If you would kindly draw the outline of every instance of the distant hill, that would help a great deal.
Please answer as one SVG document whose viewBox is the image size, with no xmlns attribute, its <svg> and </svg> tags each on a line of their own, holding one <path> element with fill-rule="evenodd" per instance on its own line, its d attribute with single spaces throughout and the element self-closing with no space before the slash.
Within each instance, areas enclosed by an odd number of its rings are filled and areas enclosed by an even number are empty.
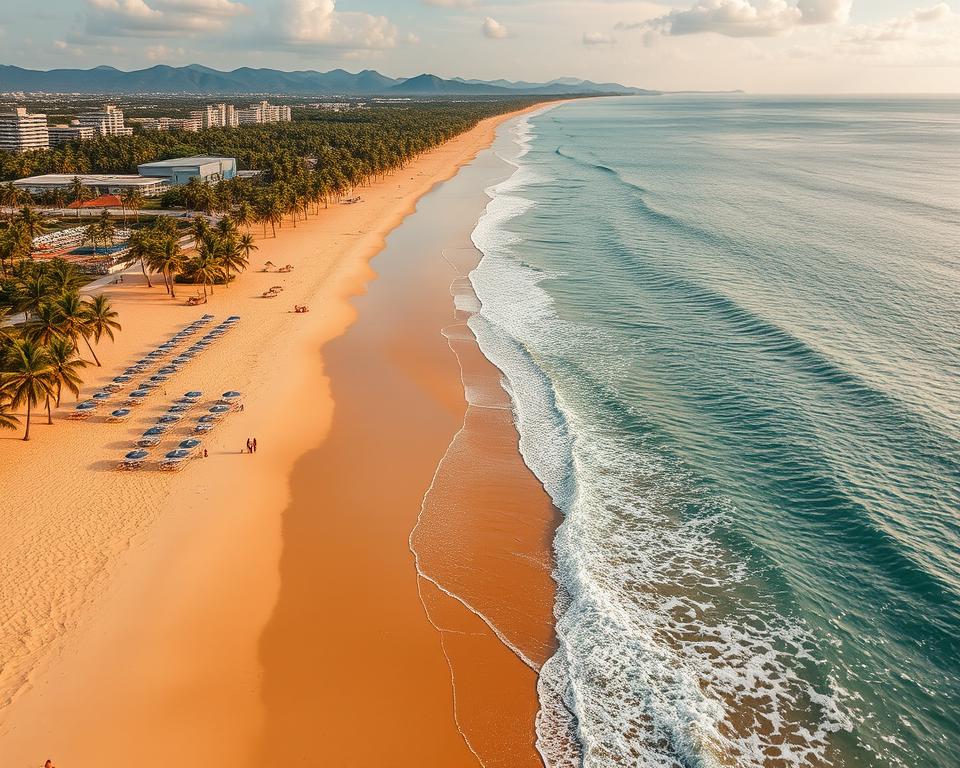
<svg viewBox="0 0 960 768">
<path fill-rule="evenodd" d="M 614 83 L 599 84 L 574 78 L 563 78 L 547 83 L 446 79 L 427 73 L 406 79 L 390 78 L 372 70 L 351 73 L 341 69 L 324 72 L 309 70 L 287 72 L 273 69 L 244 67 L 226 72 L 195 64 L 181 67 L 158 65 L 128 72 L 104 65 L 88 69 L 57 69 L 46 71 L 32 70 L 10 65 L 0 65 L 0 92 L 78 93 L 89 94 L 130 94 L 135 93 L 247 95 L 264 94 L 369 96 L 378 95 L 411 96 L 442 96 L 525 95 L 649 94 L 658 93 Z"/>
</svg>

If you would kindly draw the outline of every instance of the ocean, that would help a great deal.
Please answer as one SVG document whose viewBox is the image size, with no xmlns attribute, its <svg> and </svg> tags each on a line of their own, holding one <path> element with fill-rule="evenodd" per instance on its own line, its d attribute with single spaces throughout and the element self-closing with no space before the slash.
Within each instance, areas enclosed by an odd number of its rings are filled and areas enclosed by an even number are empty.
<svg viewBox="0 0 960 768">
<path fill-rule="evenodd" d="M 960 765 L 960 98 L 787 98 L 732 95 L 615 98 L 567 103 L 517 122 L 494 147 L 516 170 L 488 191 L 491 200 L 472 237 L 483 258 L 470 277 L 483 309 L 469 321 L 485 355 L 499 367 L 512 400 L 523 456 L 564 516 L 555 540 L 557 650 L 540 672 L 537 746 L 547 766 L 721 767 L 726 766 L 900 766 L 918 768 Z"/>
</svg>

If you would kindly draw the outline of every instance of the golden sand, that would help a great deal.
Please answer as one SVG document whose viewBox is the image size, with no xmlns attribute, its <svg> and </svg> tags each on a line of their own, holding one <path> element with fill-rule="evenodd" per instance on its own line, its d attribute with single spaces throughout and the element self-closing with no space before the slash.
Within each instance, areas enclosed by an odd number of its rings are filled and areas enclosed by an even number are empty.
<svg viewBox="0 0 960 768">
<path fill-rule="evenodd" d="M 449 381 L 457 381 L 454 357 L 433 361 L 447 378 L 428 385 L 435 395 L 432 421 L 422 424 L 422 440 L 407 443 L 364 413 L 371 432 L 356 437 L 330 429 L 333 419 L 369 404 L 359 371 L 350 380 L 357 388 L 335 406 L 319 349 L 356 319 L 348 298 L 361 292 L 373 274 L 368 262 L 382 247 L 385 235 L 413 210 L 417 199 L 488 145 L 501 118 L 493 118 L 419 159 L 406 169 L 360 192 L 362 204 L 333 206 L 294 228 L 287 222 L 277 238 L 258 239 L 250 271 L 194 309 L 135 278 L 108 289 L 125 327 L 115 343 L 99 345 L 103 368 L 87 370 L 87 394 L 202 313 L 241 315 L 239 326 L 182 369 L 125 424 L 64 421 L 70 404 L 56 413 L 53 427 L 36 419 L 29 444 L 6 432 L 0 439 L 0 746 L 4 768 L 39 765 L 48 755 L 65 768 L 192 765 L 456 765 L 477 763 L 455 723 L 449 669 L 434 627 L 426 620 L 406 542 L 426 486 L 414 478 L 429 477 L 463 417 L 462 389 L 459 403 Z M 139 433 L 183 391 L 197 388 L 211 401 L 228 388 L 245 392 L 245 410 L 229 416 L 204 442 L 209 454 L 177 474 L 110 471 Z M 501 646 L 495 656 L 532 734 L 534 673 Z M 296 267 L 289 275 L 256 271 L 267 260 Z M 334 461 L 341 439 L 363 466 Z M 378 502 L 403 513 L 365 520 Z M 278 299 L 259 298 L 272 284 L 285 287 Z M 436 373 L 415 356 L 413 365 L 432 381 Z M 241 452 L 251 435 L 259 441 L 256 456 Z M 186 434 L 183 428 L 154 451 L 167 450 Z M 308 304 L 308 314 L 293 314 L 293 304 Z M 407 701 L 403 716 L 386 707 Z"/>
</svg>

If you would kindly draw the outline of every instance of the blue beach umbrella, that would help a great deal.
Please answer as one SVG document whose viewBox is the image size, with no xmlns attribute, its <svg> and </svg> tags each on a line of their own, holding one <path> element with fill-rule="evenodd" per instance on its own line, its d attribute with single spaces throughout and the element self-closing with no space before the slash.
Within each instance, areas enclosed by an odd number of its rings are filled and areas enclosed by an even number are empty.
<svg viewBox="0 0 960 768">
<path fill-rule="evenodd" d="M 142 399 L 146 397 L 150 394 L 148 390 L 144 389 L 138 389 L 129 393 L 128 397 L 135 400 Z"/>
<path fill-rule="evenodd" d="M 112 393 L 108 392 L 98 392 L 92 395 L 92 399 L 95 400 L 100 401 L 108 399 L 112 397 Z"/>
<path fill-rule="evenodd" d="M 182 402 L 173 405 L 168 409 L 168 413 L 182 413 L 190 410 L 191 403 Z"/>
<path fill-rule="evenodd" d="M 182 441 L 177 445 L 179 449 L 187 450 L 191 450 L 195 449 L 201 445 L 202 441 L 194 438 L 189 438 Z"/>
<path fill-rule="evenodd" d="M 167 414 L 158 418 L 157 425 L 171 425 L 176 423 L 180 421 L 183 417 L 179 414 Z"/>
<path fill-rule="evenodd" d="M 78 404 L 75 408 L 76 411 L 82 412 L 95 410 L 99 405 L 97 402 L 90 400 Z"/>
<path fill-rule="evenodd" d="M 226 405 L 215 405 L 209 408 L 209 413 L 214 414 L 222 414 L 229 413 L 231 409 Z"/>
<path fill-rule="evenodd" d="M 149 456 L 149 452 L 142 449 L 137 449 L 139 450 L 134 450 L 127 453 L 124 458 L 128 460 L 132 460 L 136 461 L 145 459 Z"/>
<path fill-rule="evenodd" d="M 177 460 L 182 459 L 189 458 L 190 454 L 190 451 L 181 448 L 177 448 L 165 454 L 165 459 Z"/>
<path fill-rule="evenodd" d="M 118 409 L 111 412 L 110 416 L 114 418 L 124 418 L 130 415 L 131 411 L 128 409 Z"/>
<path fill-rule="evenodd" d="M 203 392 L 196 390 L 192 390 L 184 393 L 184 398 L 192 400 L 196 400 L 203 396 Z"/>
</svg>

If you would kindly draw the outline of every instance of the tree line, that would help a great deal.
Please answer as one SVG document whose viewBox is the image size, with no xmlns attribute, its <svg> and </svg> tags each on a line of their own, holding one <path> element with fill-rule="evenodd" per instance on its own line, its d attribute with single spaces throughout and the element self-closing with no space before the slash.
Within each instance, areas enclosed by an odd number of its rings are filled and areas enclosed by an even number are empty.
<svg viewBox="0 0 960 768">
<path fill-rule="evenodd" d="M 73 265 L 62 259 L 40 262 L 22 259 L 12 266 L 0 281 L 0 429 L 16 429 L 20 422 L 11 410 L 26 407 L 23 440 L 29 440 L 31 416 L 39 407 L 46 410 L 48 423 L 52 423 L 52 408 L 59 405 L 64 391 L 78 397 L 82 384 L 82 370 L 92 363 L 83 357 L 88 353 L 94 364 L 101 365 L 92 345 L 105 337 L 112 340 L 121 326 L 108 296 L 82 297 L 79 289 L 87 281 Z M 23 313 L 21 322 L 12 323 L 12 315 Z"/>
</svg>

